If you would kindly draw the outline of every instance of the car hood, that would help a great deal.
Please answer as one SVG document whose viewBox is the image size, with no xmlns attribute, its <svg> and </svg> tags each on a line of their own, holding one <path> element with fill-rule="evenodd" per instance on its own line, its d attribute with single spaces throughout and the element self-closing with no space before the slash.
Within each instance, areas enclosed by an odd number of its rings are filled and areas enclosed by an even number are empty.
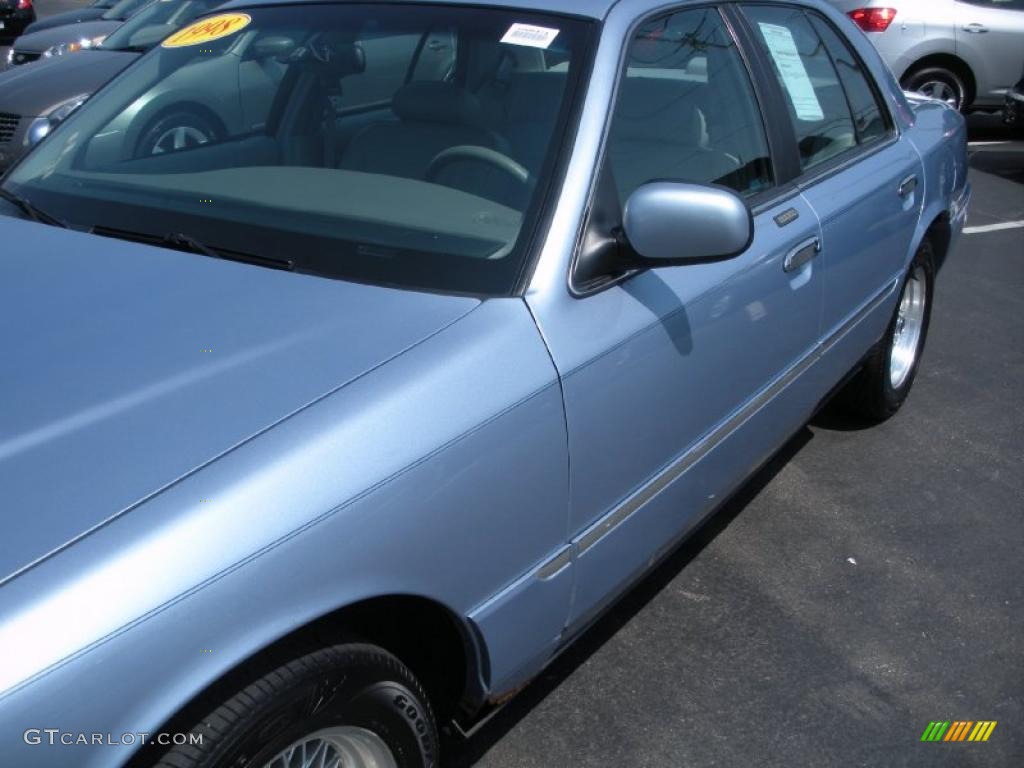
<svg viewBox="0 0 1024 768">
<path fill-rule="evenodd" d="M 57 44 L 75 41 L 84 38 L 91 38 L 101 35 L 108 35 L 125 22 L 117 20 L 94 20 L 76 24 L 64 25 L 20 36 L 14 44 L 14 49 L 18 52 L 33 53 L 43 53 L 50 47 Z"/>
<path fill-rule="evenodd" d="M 392 358 L 465 315 L 480 303 L 476 299 L 391 289 L 285 272 L 70 231 L 0 216 L 0 302 L 4 319 L 0 330 L 0 582 L 315 401 Z"/>
<path fill-rule="evenodd" d="M 26 28 L 25 34 L 32 34 L 60 26 L 96 19 L 106 12 L 109 8 L 99 8 L 90 6 L 52 15 L 34 22 Z"/>
<path fill-rule="evenodd" d="M 82 94 L 91 94 L 138 58 L 139 53 L 118 51 L 90 50 L 70 55 L 40 60 L 32 64 L 13 67 L 0 73 L 0 111 L 23 116 L 40 116 L 66 100 Z"/>
</svg>

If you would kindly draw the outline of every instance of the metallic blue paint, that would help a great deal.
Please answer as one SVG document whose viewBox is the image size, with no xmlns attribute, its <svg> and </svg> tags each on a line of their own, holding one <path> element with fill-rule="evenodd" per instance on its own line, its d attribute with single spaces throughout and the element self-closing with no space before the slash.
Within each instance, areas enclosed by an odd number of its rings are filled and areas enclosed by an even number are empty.
<svg viewBox="0 0 1024 768">
<path fill-rule="evenodd" d="M 639 0 L 580 4 L 559 0 L 552 8 L 602 17 L 603 33 L 572 152 L 538 261 L 523 296 L 485 300 L 392 290 L 273 271 L 5 219 L 0 224 L 0 348 L 0 480 L 3 534 L 0 548 L 0 764 L 108 768 L 124 763 L 134 746 L 44 748 L 23 743 L 26 727 L 119 733 L 154 731 L 204 687 L 275 640 L 339 608 L 382 595 L 412 595 L 431 601 L 461 621 L 481 660 L 478 686 L 495 699 L 521 685 L 798 429 L 829 390 L 881 335 L 896 300 L 898 281 L 928 229 L 943 225 L 955 241 L 969 203 L 963 120 L 943 105 L 907 100 L 870 45 L 843 15 L 816 0 L 802 0 L 845 28 L 886 95 L 898 130 L 890 145 L 755 209 L 753 246 L 735 260 L 641 272 L 590 297 L 570 292 L 569 276 L 602 150 L 624 43 L 638 18 L 678 5 Z M 783 270 L 786 254 L 817 237 L 822 250 L 796 271 Z M 911 173 L 921 178 L 909 200 L 896 190 Z M 800 217 L 781 228 L 774 217 L 792 208 Z"/>
</svg>

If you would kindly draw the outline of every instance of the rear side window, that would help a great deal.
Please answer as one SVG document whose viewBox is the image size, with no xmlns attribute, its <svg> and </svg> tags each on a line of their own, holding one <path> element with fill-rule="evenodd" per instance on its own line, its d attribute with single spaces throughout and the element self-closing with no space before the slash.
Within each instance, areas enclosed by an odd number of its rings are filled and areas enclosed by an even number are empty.
<svg viewBox="0 0 1024 768">
<path fill-rule="evenodd" d="M 755 36 L 769 59 L 783 92 L 799 146 L 801 168 L 805 171 L 813 168 L 858 145 L 857 132 L 840 76 L 824 43 L 802 10 L 790 7 L 772 6 L 748 6 L 743 11 L 753 25 Z"/>
<path fill-rule="evenodd" d="M 820 36 L 831 57 L 837 71 L 851 110 L 858 141 L 862 144 L 884 136 L 889 132 L 882 107 L 879 102 L 875 91 L 871 86 L 867 74 L 848 45 L 826 21 L 815 14 L 808 14 L 813 26 Z"/>
<path fill-rule="evenodd" d="M 752 195 L 772 185 L 773 176 L 763 119 L 746 69 L 730 33 L 717 9 L 704 8 L 679 12 L 643 23 L 632 38 L 614 113 L 608 145 L 608 163 L 622 202 L 640 185 L 655 180 L 671 180 L 725 185 L 744 195 Z"/>
</svg>

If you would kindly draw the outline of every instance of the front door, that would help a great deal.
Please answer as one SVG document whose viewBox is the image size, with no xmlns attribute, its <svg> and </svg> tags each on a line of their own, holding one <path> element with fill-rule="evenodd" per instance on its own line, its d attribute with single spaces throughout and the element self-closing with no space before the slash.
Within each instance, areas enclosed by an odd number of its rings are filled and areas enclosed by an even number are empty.
<svg viewBox="0 0 1024 768">
<path fill-rule="evenodd" d="M 534 309 L 563 381 L 570 453 L 571 531 L 576 557 L 576 588 L 569 626 L 585 622 L 711 508 L 760 462 L 766 459 L 809 414 L 811 399 L 797 374 L 819 340 L 822 293 L 818 218 L 798 194 L 777 188 L 760 106 L 736 44 L 718 8 L 698 8 L 670 13 L 643 23 L 633 37 L 607 143 L 602 193 L 592 215 L 621 219 L 621 204 L 637 186 L 656 179 L 728 185 L 757 205 L 753 246 L 733 260 L 644 271 L 609 285 L 576 285 L 580 294 L 555 304 L 539 303 Z"/>
</svg>

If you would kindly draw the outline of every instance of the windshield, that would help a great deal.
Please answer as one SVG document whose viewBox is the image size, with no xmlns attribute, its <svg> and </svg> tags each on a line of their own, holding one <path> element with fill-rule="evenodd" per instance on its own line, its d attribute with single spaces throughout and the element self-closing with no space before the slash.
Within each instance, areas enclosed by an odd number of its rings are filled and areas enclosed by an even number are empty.
<svg viewBox="0 0 1024 768">
<path fill-rule="evenodd" d="M 83 105 L 7 175 L 3 185 L 74 227 L 151 242 L 179 232 L 208 250 L 286 262 L 299 271 L 381 284 L 451 292 L 506 294 L 515 286 L 565 137 L 591 30 L 588 21 L 533 13 L 428 4 L 316 4 L 251 8 L 207 17 L 173 34 Z"/>
<path fill-rule="evenodd" d="M 105 20 L 117 20 L 122 21 L 127 19 L 147 4 L 153 0 L 120 0 L 100 17 Z"/>
<path fill-rule="evenodd" d="M 177 29 L 187 24 L 200 15 L 205 13 L 222 4 L 226 0 L 157 0 L 138 12 L 105 39 L 99 47 L 105 50 L 147 50 L 161 41 Z"/>
</svg>

